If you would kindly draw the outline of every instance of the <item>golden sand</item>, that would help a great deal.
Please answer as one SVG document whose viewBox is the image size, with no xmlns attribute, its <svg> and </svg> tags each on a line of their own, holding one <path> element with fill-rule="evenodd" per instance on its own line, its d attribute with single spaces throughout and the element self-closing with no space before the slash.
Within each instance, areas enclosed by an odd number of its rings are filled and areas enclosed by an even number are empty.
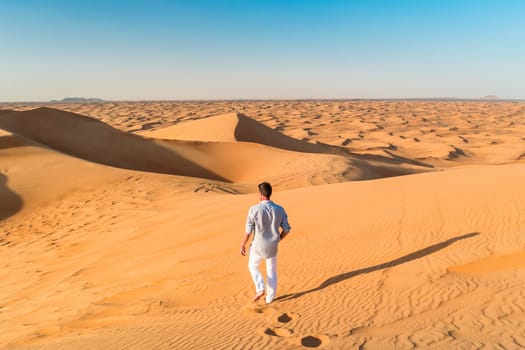
<svg viewBox="0 0 525 350">
<path fill-rule="evenodd" d="M 0 104 L 0 348 L 5 349 L 176 349 L 397 348 L 525 348 L 525 103 L 510 102 L 426 101 L 250 101 L 241 102 L 151 102 L 84 104 Z M 265 180 L 274 184 L 274 201 L 286 207 L 293 230 L 280 247 L 278 298 L 270 305 L 250 303 L 254 290 L 246 265 L 248 260 L 238 253 L 248 207 L 257 203 L 256 184 Z"/>
</svg>

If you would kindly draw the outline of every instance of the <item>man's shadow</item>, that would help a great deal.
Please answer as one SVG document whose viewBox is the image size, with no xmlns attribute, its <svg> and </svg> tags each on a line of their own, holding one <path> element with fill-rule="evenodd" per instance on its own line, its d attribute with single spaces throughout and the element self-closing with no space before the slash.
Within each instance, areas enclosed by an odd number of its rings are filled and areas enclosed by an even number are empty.
<svg viewBox="0 0 525 350">
<path fill-rule="evenodd" d="M 283 301 L 298 298 L 304 295 L 319 291 L 332 285 L 362 274 L 368 273 L 392 267 L 418 259 L 436 252 L 443 249 L 460 240 L 470 238 L 479 235 L 479 232 L 467 233 L 427 247 L 390 261 L 377 265 L 352 271 L 340 274 L 332 277 L 326 280 L 316 287 L 305 291 L 285 295 L 274 299 L 277 301 Z"/>
</svg>

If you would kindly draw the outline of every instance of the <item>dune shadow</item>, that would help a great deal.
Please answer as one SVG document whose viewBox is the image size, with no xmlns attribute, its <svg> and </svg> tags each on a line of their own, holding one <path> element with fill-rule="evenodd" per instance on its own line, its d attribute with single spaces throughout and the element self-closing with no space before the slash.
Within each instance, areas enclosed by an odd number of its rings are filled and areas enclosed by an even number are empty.
<svg viewBox="0 0 525 350">
<path fill-rule="evenodd" d="M 28 144 L 24 140 L 17 136 L 13 135 L 7 135 L 3 136 L 0 136 L 0 150 L 18 147 L 22 147 L 27 145 Z"/>
<path fill-rule="evenodd" d="M 21 197 L 13 191 L 8 188 L 7 183 L 7 178 L 4 174 L 0 172 L 0 221 L 5 219 L 15 214 L 20 211 L 23 205 L 23 201 Z"/>
<path fill-rule="evenodd" d="M 271 128 L 261 123 L 242 114 L 237 114 L 238 122 L 235 128 L 234 134 L 237 141 L 248 142 L 253 142 L 289 151 L 317 154 L 331 155 L 344 157 L 348 162 L 354 164 L 346 169 L 346 173 L 350 174 L 354 172 L 354 167 L 360 169 L 363 173 L 357 180 L 364 180 L 412 174 L 425 171 L 434 168 L 433 165 L 416 160 L 400 156 L 388 151 L 388 148 L 381 148 L 389 156 L 370 154 L 361 154 L 352 152 L 345 147 L 324 143 L 317 141 L 313 143 L 291 137 L 283 133 L 281 127 Z M 309 135 L 316 135 L 316 133 L 309 131 Z M 414 165 L 421 169 L 413 169 Z M 390 149 L 396 149 L 391 144 Z M 350 177 L 353 181 L 357 178 Z"/>
<path fill-rule="evenodd" d="M 433 168 L 433 165 L 400 156 L 390 152 L 386 148 L 382 150 L 389 156 L 369 154 L 361 154 L 352 152 L 345 147 L 324 143 L 317 141 L 313 143 L 291 137 L 281 132 L 283 130 L 278 127 L 271 128 L 261 123 L 242 114 L 238 114 L 238 123 L 235 129 L 235 140 L 243 142 L 254 142 L 275 148 L 291 151 L 305 153 L 330 155 L 344 157 L 347 161 L 348 166 L 343 173 L 349 176 L 342 177 L 352 180 L 365 180 L 412 174 L 426 171 Z M 356 179 L 355 174 L 355 169 L 359 169 L 360 174 Z M 313 132 L 309 132 L 310 135 L 317 135 Z M 414 165 L 421 169 L 413 169 Z"/>
<path fill-rule="evenodd" d="M 303 140 L 299 140 L 282 133 L 282 128 L 278 126 L 279 127 L 272 128 L 249 117 L 243 114 L 237 114 L 238 122 L 234 131 L 234 136 L 237 141 L 246 142 L 253 142 L 280 149 L 297 152 L 320 154 L 334 154 L 334 148 L 329 145 L 321 143 L 310 143 Z"/>
<path fill-rule="evenodd" d="M 275 299 L 277 301 L 284 301 L 298 298 L 311 293 L 316 292 L 335 284 L 349 279 L 356 276 L 369 273 L 399 265 L 427 256 L 445 248 L 460 240 L 470 238 L 479 235 L 479 231 L 470 233 L 455 237 L 419 250 L 398 258 L 381 264 L 344 273 L 331 277 L 326 280 L 316 287 L 308 290 L 296 293 L 293 293 L 281 296 Z"/>
<path fill-rule="evenodd" d="M 390 165 L 409 165 L 427 168 L 434 168 L 434 166 L 427 163 L 397 155 L 388 150 L 397 148 L 391 144 L 389 148 L 383 147 L 379 147 L 390 157 L 373 154 L 361 154 L 352 152 L 345 147 L 319 142 L 312 143 L 305 140 L 299 140 L 282 133 L 282 127 L 271 128 L 261 123 L 242 114 L 238 114 L 239 121 L 235 131 L 235 137 L 238 141 L 255 142 L 276 148 L 292 151 L 310 153 L 336 155 L 353 158 L 363 161 L 373 161 Z M 309 131 L 309 136 L 318 135 L 315 132 Z M 390 176 L 403 175 L 403 170 L 398 174 Z"/>
<path fill-rule="evenodd" d="M 63 153 L 89 161 L 120 168 L 158 173 L 187 176 L 229 182 L 229 181 L 211 170 L 186 157 L 174 146 L 161 140 L 154 140 L 119 130 L 94 118 L 78 114 L 49 108 L 42 107 L 33 110 L 7 113 L 0 116 L 0 127 L 42 145 Z"/>
<path fill-rule="evenodd" d="M 431 164 L 397 155 L 385 149 L 382 150 L 391 157 L 374 154 L 362 154 L 350 152 L 347 151 L 349 154 L 358 159 L 366 161 L 373 161 L 380 162 L 388 164 L 401 165 L 405 164 L 410 165 L 432 169 L 435 167 Z"/>
<path fill-rule="evenodd" d="M 95 118 L 74 113 L 45 107 L 24 111 L 5 111 L 0 114 L 0 127 L 16 134 L 39 146 L 44 146 L 63 153 L 92 162 L 120 168 L 166 174 L 186 176 L 226 182 L 233 182 L 224 176 L 219 164 L 210 159 L 204 146 L 211 142 L 206 141 L 166 140 L 139 135 L 117 129 Z M 212 124 L 194 125 L 203 128 L 215 127 L 217 119 L 228 131 L 234 123 L 233 135 L 236 141 L 256 143 L 274 148 L 297 152 L 338 156 L 345 158 L 347 166 L 340 174 L 339 181 L 350 180 L 366 180 L 417 173 L 431 169 L 432 165 L 402 157 L 386 152 L 390 156 L 370 155 L 362 155 L 353 153 L 346 148 L 319 142 L 313 143 L 295 139 L 242 114 L 217 116 Z M 7 138 L 3 140 L 4 147 L 16 147 L 16 138 Z M 143 129 L 147 129 L 160 122 L 149 122 L 142 125 Z M 420 169 L 409 168 L 405 166 L 420 166 Z"/>
</svg>

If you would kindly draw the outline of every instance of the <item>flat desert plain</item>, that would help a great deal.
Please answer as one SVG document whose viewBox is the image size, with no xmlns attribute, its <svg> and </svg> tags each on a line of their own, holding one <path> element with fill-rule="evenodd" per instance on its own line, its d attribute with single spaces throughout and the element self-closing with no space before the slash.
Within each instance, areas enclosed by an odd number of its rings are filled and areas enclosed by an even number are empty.
<svg viewBox="0 0 525 350">
<path fill-rule="evenodd" d="M 0 349 L 299 349 L 303 348 L 364 349 L 525 348 L 525 102 L 444 101 L 373 101 L 111 102 L 96 104 L 1 104 L 0 113 Z M 280 245 L 278 259 L 279 285 L 277 299 L 272 304 L 250 302 L 255 291 L 247 269 L 247 258 L 238 254 L 249 206 L 258 203 L 257 184 L 265 180 L 274 184 L 273 200 L 286 208 L 293 231 Z"/>
</svg>

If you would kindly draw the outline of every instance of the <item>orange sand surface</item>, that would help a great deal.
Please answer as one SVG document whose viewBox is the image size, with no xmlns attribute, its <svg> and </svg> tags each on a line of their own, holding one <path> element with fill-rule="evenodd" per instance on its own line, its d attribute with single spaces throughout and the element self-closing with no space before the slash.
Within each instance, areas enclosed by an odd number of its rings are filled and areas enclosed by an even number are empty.
<svg viewBox="0 0 525 350">
<path fill-rule="evenodd" d="M 123 102 L 92 104 L 0 104 L 0 349 L 296 349 L 309 348 L 358 349 L 465 348 L 524 348 L 525 336 L 525 102 L 422 101 L 377 101 L 227 101 L 205 102 Z M 247 258 L 238 254 L 248 208 L 259 201 L 255 185 L 266 180 L 274 184 L 274 201 L 286 207 L 293 232 L 280 244 L 278 260 L 279 285 L 277 299 L 269 304 L 250 302 L 255 291 L 247 269 Z"/>
</svg>

